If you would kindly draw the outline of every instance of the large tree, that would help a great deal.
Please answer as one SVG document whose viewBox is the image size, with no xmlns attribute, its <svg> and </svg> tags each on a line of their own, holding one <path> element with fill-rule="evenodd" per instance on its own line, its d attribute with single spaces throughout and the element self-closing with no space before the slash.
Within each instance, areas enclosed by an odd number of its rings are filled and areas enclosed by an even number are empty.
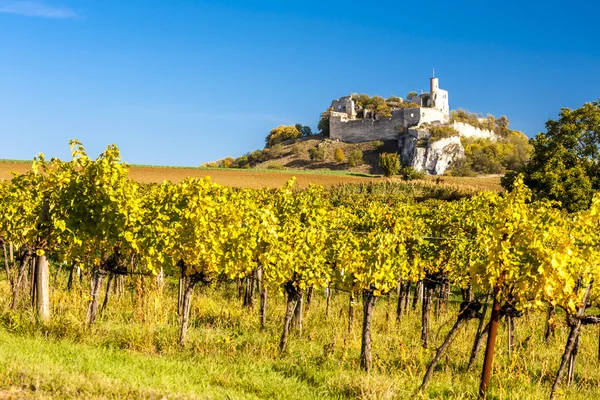
<svg viewBox="0 0 600 400">
<path fill-rule="evenodd" d="M 558 120 L 549 120 L 546 124 L 547 133 L 540 133 L 529 142 L 533 145 L 533 152 L 530 162 L 522 168 L 526 184 L 532 189 L 537 197 L 560 201 L 563 207 L 570 211 L 577 211 L 588 207 L 594 192 L 600 190 L 600 102 L 596 101 L 584 104 L 581 108 L 574 110 L 566 108 L 561 109 Z M 503 180 L 503 187 L 511 188 L 513 174 L 506 176 Z"/>
</svg>

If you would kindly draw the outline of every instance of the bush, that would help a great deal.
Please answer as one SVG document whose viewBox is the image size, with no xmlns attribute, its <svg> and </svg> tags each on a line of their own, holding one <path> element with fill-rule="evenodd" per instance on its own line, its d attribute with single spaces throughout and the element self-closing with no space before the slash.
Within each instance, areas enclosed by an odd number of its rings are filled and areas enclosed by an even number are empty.
<svg viewBox="0 0 600 400">
<path fill-rule="evenodd" d="M 287 169 L 281 164 L 273 163 L 275 164 L 269 164 L 267 167 L 267 169 L 280 170 L 282 170 Z"/>
<path fill-rule="evenodd" d="M 248 156 L 242 156 L 238 158 L 235 161 L 238 168 L 248 168 L 249 166 L 249 161 Z"/>
<path fill-rule="evenodd" d="M 218 166 L 219 166 L 217 162 L 206 162 L 201 165 L 201 168 L 218 168 Z"/>
<path fill-rule="evenodd" d="M 428 141 L 432 143 L 439 140 L 450 137 L 455 136 L 460 137 L 459 133 L 452 127 L 447 125 L 427 125 L 426 127 L 430 134 Z"/>
<path fill-rule="evenodd" d="M 334 156 L 335 161 L 339 163 L 341 163 L 344 161 L 345 157 L 345 155 L 342 149 L 338 147 L 335 151 Z"/>
<path fill-rule="evenodd" d="M 236 160 L 232 157 L 228 157 L 220 161 L 219 167 L 224 168 L 234 168 L 238 165 L 236 165 Z"/>
<path fill-rule="evenodd" d="M 401 168 L 400 173 L 403 179 L 408 181 L 413 180 L 424 179 L 426 173 L 418 171 L 412 167 L 406 166 L 405 167 Z"/>
<path fill-rule="evenodd" d="M 310 160 L 314 161 L 318 161 L 321 162 L 325 160 L 325 148 L 314 147 L 314 148 L 309 149 L 309 156 Z"/>
<path fill-rule="evenodd" d="M 355 167 L 363 164 L 363 155 L 362 151 L 358 150 L 355 150 L 351 152 L 351 153 L 348 157 L 348 163 L 350 167 Z"/>
<path fill-rule="evenodd" d="M 375 141 L 371 142 L 371 148 L 372 150 L 376 150 L 380 148 L 384 145 L 384 142 L 380 140 Z"/>
<path fill-rule="evenodd" d="M 379 157 L 379 166 L 384 170 L 384 174 L 387 178 L 398 174 L 400 170 L 400 160 L 398 154 L 394 153 L 382 153 Z"/>
</svg>

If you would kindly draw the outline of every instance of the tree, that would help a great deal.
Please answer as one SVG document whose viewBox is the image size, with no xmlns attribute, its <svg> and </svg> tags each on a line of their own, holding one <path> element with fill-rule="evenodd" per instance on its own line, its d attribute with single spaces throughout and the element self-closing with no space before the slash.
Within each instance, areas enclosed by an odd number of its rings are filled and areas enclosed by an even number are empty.
<svg viewBox="0 0 600 400">
<path fill-rule="evenodd" d="M 390 177 L 398 174 L 401 166 L 400 161 L 398 154 L 394 153 L 382 153 L 379 157 L 379 165 L 384 171 L 385 176 Z"/>
<path fill-rule="evenodd" d="M 302 134 L 297 128 L 297 127 L 292 125 L 288 126 L 280 125 L 280 126 L 271 130 L 269 135 L 266 138 L 266 147 L 269 147 L 287 140 L 299 138 Z"/>
<path fill-rule="evenodd" d="M 352 151 L 348 158 L 348 163 L 350 167 L 355 167 L 359 165 L 363 164 L 363 155 L 362 151 L 358 150 L 353 150 L 355 151 Z"/>
<path fill-rule="evenodd" d="M 342 149 L 338 147 L 335 151 L 334 156 L 335 161 L 339 163 L 341 163 L 344 161 L 345 157 L 345 155 Z"/>
<path fill-rule="evenodd" d="M 299 123 L 298 122 L 295 126 L 298 131 L 301 132 L 302 137 L 308 137 L 313 135 L 312 129 L 308 126 L 303 125 Z"/>
<path fill-rule="evenodd" d="M 524 173 L 524 183 L 533 190 L 535 198 L 545 198 L 561 202 L 562 206 L 570 211 L 576 211 L 588 208 L 594 192 L 600 189 L 600 102 L 596 101 L 584 104 L 581 108 L 574 110 L 567 108 L 562 109 L 557 120 L 549 120 L 546 124 L 547 133 L 540 133 L 529 142 L 533 147 L 533 153 L 530 162 L 519 170 Z M 503 179 L 502 183 L 505 188 L 511 188 L 515 174 L 510 174 Z"/>
<path fill-rule="evenodd" d="M 318 129 L 320 133 L 326 137 L 330 137 L 330 117 L 332 109 L 330 107 L 328 110 L 322 113 L 321 114 L 320 119 L 318 125 Z"/>
</svg>

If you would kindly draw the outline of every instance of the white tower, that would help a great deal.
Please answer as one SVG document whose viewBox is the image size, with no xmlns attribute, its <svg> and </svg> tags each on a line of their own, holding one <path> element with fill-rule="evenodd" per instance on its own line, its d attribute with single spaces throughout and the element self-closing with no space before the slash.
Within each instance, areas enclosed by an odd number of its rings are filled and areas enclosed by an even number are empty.
<svg viewBox="0 0 600 400">
<path fill-rule="evenodd" d="M 445 90 L 439 89 L 439 79 L 434 77 L 430 78 L 430 99 L 429 103 L 430 107 L 435 108 L 443 112 L 443 114 L 447 116 L 449 115 L 449 111 L 448 92 Z"/>
</svg>

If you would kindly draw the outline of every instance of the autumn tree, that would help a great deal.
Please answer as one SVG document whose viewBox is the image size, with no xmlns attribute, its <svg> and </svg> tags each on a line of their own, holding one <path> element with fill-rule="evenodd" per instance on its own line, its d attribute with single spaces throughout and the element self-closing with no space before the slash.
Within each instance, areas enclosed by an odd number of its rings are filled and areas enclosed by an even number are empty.
<svg viewBox="0 0 600 400">
<path fill-rule="evenodd" d="M 529 141 L 533 147 L 533 152 L 530 162 L 523 167 L 519 172 L 523 172 L 525 184 L 533 190 L 535 198 L 546 198 L 561 202 L 562 206 L 571 211 L 576 211 L 588 208 L 594 192 L 600 190 L 600 102 L 596 101 L 584 104 L 581 108 L 574 110 L 567 108 L 562 109 L 557 120 L 549 120 L 546 124 L 547 133 L 540 133 L 534 138 Z M 511 187 L 515 174 L 508 174 L 501 182 L 506 189 Z"/>
<path fill-rule="evenodd" d="M 266 147 L 269 147 L 287 140 L 299 138 L 302 134 L 297 128 L 297 127 L 292 125 L 288 126 L 280 125 L 280 126 L 271 130 L 269 135 L 266 138 Z"/>
</svg>

